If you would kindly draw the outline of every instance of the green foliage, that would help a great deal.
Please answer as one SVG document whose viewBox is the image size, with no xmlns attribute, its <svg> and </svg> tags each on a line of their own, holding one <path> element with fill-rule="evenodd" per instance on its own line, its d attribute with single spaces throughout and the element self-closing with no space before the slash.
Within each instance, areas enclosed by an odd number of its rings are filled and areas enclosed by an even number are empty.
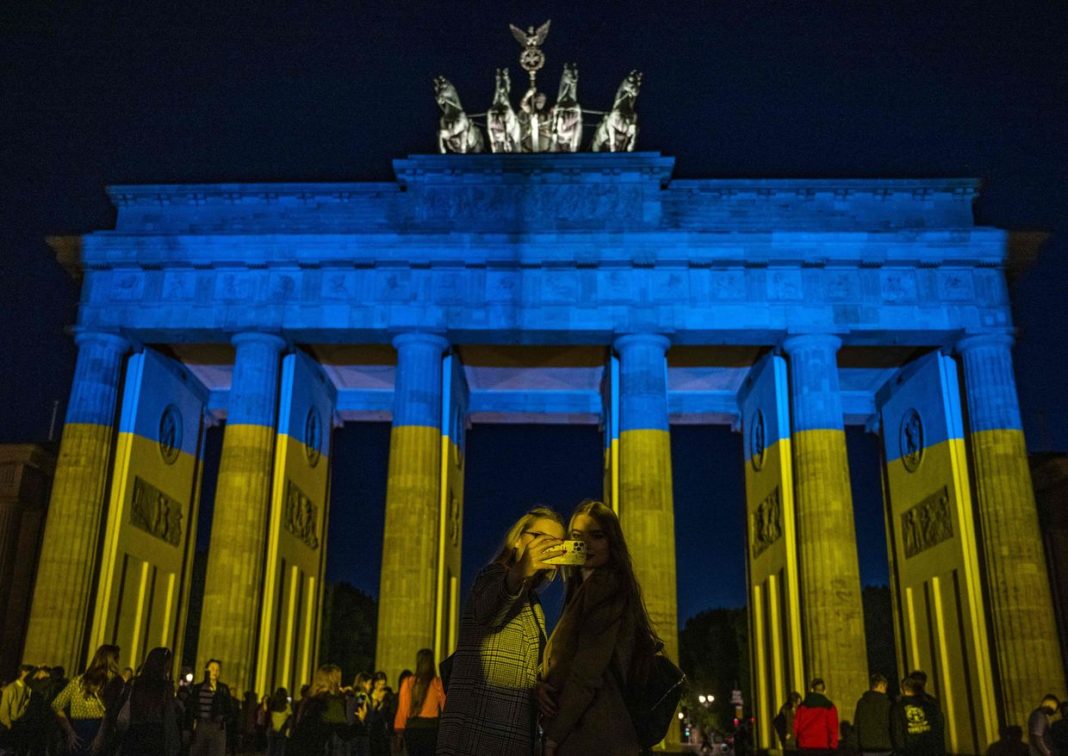
<svg viewBox="0 0 1068 756">
<path fill-rule="evenodd" d="M 683 703 L 690 720 L 706 729 L 726 730 L 734 717 L 734 709 L 730 703 L 731 693 L 735 687 L 740 689 L 746 701 L 751 701 L 748 616 L 746 608 L 706 610 L 688 619 L 679 637 L 680 647 L 680 665 L 689 680 L 689 689 Z M 714 702 L 707 707 L 698 701 L 698 695 L 714 695 Z"/>
<path fill-rule="evenodd" d="M 375 599 L 343 581 L 342 583 L 326 583 L 323 600 L 323 611 L 319 657 L 320 664 L 333 663 L 341 667 L 345 683 L 349 685 L 357 672 L 373 672 L 377 623 L 377 603 Z"/>
</svg>

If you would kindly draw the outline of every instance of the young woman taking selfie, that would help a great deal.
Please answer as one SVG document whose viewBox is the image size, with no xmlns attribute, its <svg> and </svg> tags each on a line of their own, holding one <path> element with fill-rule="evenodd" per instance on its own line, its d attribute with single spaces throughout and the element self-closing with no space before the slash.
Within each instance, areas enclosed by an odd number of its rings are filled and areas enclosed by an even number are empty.
<svg viewBox="0 0 1068 756">
<path fill-rule="evenodd" d="M 480 572 L 462 613 L 459 635 L 438 742 L 437 756 L 514 754 L 518 756 L 534 753 L 537 714 L 534 694 L 545 636 L 545 622 L 536 591 L 552 577 L 555 567 L 542 561 L 557 553 L 565 532 L 560 514 L 540 506 L 527 512 L 510 528 L 495 559 Z"/>
<path fill-rule="evenodd" d="M 570 568 L 564 610 L 546 649 L 539 698 L 541 703 L 546 756 L 568 756 L 572 754 L 639 754 L 640 746 L 622 693 L 628 676 L 634 671 L 633 658 L 651 659 L 659 642 L 650 622 L 617 516 L 603 502 L 586 500 L 578 506 L 569 523 L 568 538 L 585 542 L 586 560 L 583 567 Z"/>
</svg>

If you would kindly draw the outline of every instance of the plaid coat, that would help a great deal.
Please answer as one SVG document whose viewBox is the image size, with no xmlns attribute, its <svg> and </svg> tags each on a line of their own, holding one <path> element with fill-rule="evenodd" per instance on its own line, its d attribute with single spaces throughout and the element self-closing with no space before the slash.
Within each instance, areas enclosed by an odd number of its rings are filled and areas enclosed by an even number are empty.
<svg viewBox="0 0 1068 756">
<path fill-rule="evenodd" d="M 505 582 L 506 567 L 492 563 L 479 574 L 462 614 L 458 642 L 437 741 L 437 755 L 516 756 L 533 753 L 537 712 L 534 693 L 545 637 L 545 622 L 540 604 L 533 590 L 510 595 Z"/>
</svg>

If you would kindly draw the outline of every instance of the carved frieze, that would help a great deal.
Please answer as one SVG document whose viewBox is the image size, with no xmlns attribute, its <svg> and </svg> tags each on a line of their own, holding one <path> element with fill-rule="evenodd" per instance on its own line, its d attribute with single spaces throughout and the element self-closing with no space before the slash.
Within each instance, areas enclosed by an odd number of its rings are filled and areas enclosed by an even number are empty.
<svg viewBox="0 0 1068 756">
<path fill-rule="evenodd" d="M 940 491 L 927 497 L 901 515 L 901 528 L 905 557 L 910 558 L 919 554 L 928 549 L 953 537 L 952 518 L 950 508 L 950 496 L 947 488 L 943 487 Z"/>
<path fill-rule="evenodd" d="M 534 227 L 552 227 L 557 221 L 588 222 L 592 219 L 623 218 L 633 222 L 642 218 L 642 189 L 641 185 L 613 184 L 605 182 L 586 184 L 545 184 L 526 187 L 521 191 L 510 185 L 487 185 L 466 187 L 453 185 L 429 186 L 418 190 L 419 202 L 413 203 L 417 221 L 459 222 L 481 226 L 489 222 L 493 224 L 522 221 L 530 223 Z"/>
<path fill-rule="evenodd" d="M 174 546 L 179 546 L 182 538 L 182 526 L 183 506 L 180 502 L 164 493 L 139 477 L 135 477 L 130 511 L 131 525 L 148 533 L 154 537 Z"/>
<path fill-rule="evenodd" d="M 313 550 L 318 548 L 319 542 L 317 535 L 318 526 L 318 508 L 315 503 L 298 488 L 291 480 L 287 480 L 283 516 L 283 525 L 286 530 Z"/>
<path fill-rule="evenodd" d="M 760 556 L 764 551 L 782 537 L 782 521 L 780 489 L 777 485 L 760 504 L 754 510 L 751 517 L 751 551 L 753 558 Z"/>
</svg>

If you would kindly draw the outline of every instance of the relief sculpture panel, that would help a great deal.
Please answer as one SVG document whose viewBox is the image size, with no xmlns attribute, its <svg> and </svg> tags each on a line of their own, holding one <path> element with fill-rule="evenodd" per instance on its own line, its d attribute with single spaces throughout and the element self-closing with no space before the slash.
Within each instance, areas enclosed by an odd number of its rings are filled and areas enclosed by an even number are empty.
<svg viewBox="0 0 1068 756">
<path fill-rule="evenodd" d="M 905 512 L 901 516 L 902 541 L 906 558 L 910 558 L 919 554 L 928 549 L 953 537 L 953 529 L 950 508 L 949 492 L 944 486 L 940 491 L 929 496 Z"/>
<path fill-rule="evenodd" d="M 756 508 L 752 515 L 752 526 L 751 541 L 752 553 L 754 558 L 761 554 L 782 536 L 781 501 L 779 486 L 776 486 Z"/>
<path fill-rule="evenodd" d="M 182 533 L 182 504 L 164 493 L 139 477 L 135 477 L 133 487 L 132 504 L 130 509 L 132 525 L 174 546 L 180 545 Z"/>
<path fill-rule="evenodd" d="M 283 515 L 283 523 L 286 530 L 312 549 L 317 549 L 319 544 L 317 533 L 318 513 L 316 504 L 307 496 L 291 481 L 287 481 L 286 487 L 285 504 Z"/>
</svg>

